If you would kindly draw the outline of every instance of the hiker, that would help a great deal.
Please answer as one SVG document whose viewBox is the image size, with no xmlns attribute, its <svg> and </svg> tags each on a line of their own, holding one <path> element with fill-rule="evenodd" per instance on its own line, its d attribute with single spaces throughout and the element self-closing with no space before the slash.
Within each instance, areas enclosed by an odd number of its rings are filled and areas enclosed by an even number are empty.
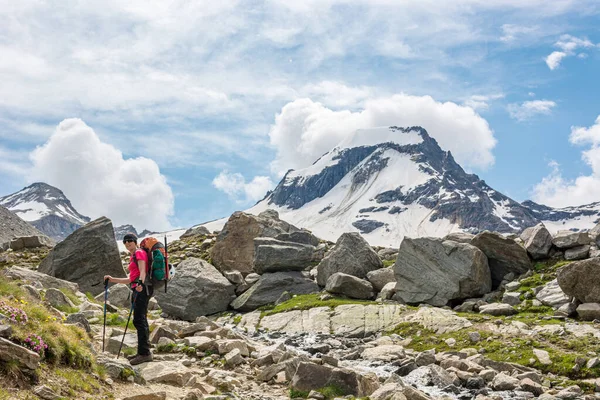
<svg viewBox="0 0 600 400">
<path fill-rule="evenodd" d="M 147 271 L 148 257 L 145 251 L 138 247 L 137 242 L 137 236 L 133 234 L 125 234 L 123 241 L 126 248 L 131 254 L 130 262 L 128 267 L 129 273 L 129 278 L 114 278 L 108 274 L 103 278 L 113 283 L 128 284 L 133 292 L 132 296 L 133 320 L 133 324 L 137 330 L 138 342 L 138 350 L 135 356 L 128 357 L 131 365 L 135 365 L 146 362 L 152 361 L 153 357 L 150 349 L 149 336 L 149 327 L 147 319 L 148 302 L 153 293 L 153 288 L 151 285 L 145 286 Z"/>
</svg>

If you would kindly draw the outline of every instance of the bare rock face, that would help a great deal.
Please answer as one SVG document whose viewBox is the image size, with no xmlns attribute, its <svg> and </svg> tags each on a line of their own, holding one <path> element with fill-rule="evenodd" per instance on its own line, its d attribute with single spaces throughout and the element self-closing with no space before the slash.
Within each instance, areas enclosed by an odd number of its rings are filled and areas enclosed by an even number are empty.
<svg viewBox="0 0 600 400">
<path fill-rule="evenodd" d="M 573 262 L 561 268 L 558 273 L 557 278 L 559 286 L 566 295 L 574 297 L 581 303 L 600 303 L 600 274 L 597 273 L 600 271 L 600 258 L 592 258 L 590 259 Z"/>
<path fill-rule="evenodd" d="M 253 272 L 255 253 L 254 239 L 258 237 L 269 237 L 273 238 L 285 233 L 290 233 L 295 231 L 299 231 L 299 229 L 288 223 L 279 219 L 277 212 L 272 210 L 268 210 L 256 216 L 240 212 L 235 212 L 231 216 L 218 236 L 215 244 L 211 251 L 211 257 L 215 267 L 222 272 L 227 271 L 239 271 L 245 276 Z"/>
<path fill-rule="evenodd" d="M 436 306 L 445 306 L 449 301 L 480 296 L 491 291 L 491 279 L 487 259 L 482 251 L 472 245 L 434 238 L 403 239 L 394 269 L 397 283 L 395 296 L 409 304 L 426 303 Z"/>
<path fill-rule="evenodd" d="M 279 240 L 271 238 L 255 238 L 254 241 L 255 246 L 254 271 L 260 274 L 268 272 L 297 271 L 302 271 L 311 265 L 313 258 L 315 247 L 311 245 Z"/>
<path fill-rule="evenodd" d="M 525 248 L 534 260 L 547 258 L 552 244 L 552 236 L 542 223 L 526 229 L 524 231 L 520 236 L 524 243 Z"/>
<path fill-rule="evenodd" d="M 553 239 L 553 244 L 560 249 L 567 249 L 584 245 L 590 244 L 591 240 L 589 234 L 586 232 L 574 232 L 566 230 L 557 232 Z"/>
<path fill-rule="evenodd" d="M 329 277 L 325 290 L 326 289 L 329 293 L 340 294 L 351 298 L 360 299 L 370 299 L 374 297 L 373 287 L 371 283 L 367 281 L 348 274 L 340 273 L 336 273 Z"/>
<path fill-rule="evenodd" d="M 317 283 L 321 286 L 325 286 L 330 276 L 338 272 L 354 276 L 365 280 L 368 272 L 382 268 L 383 264 L 381 260 L 377 254 L 359 233 L 344 233 L 340 237 L 332 251 L 321 261 L 317 267 Z"/>
<path fill-rule="evenodd" d="M 498 233 L 485 231 L 475 236 L 471 244 L 481 250 L 487 256 L 492 279 L 492 288 L 497 288 L 507 274 L 512 273 L 519 275 L 524 273 L 531 269 L 532 265 L 526 250 L 512 239 L 507 238 Z"/>
<path fill-rule="evenodd" d="M 78 283 L 82 292 L 90 292 L 95 295 L 103 292 L 103 285 L 91 286 L 103 281 L 104 275 L 111 275 L 115 277 L 125 277 L 117 245 L 114 236 L 114 230 L 111 221 L 104 216 L 85 225 L 74 232 L 54 247 L 40 265 L 38 271 L 67 281 Z"/>
<path fill-rule="evenodd" d="M 4 207 L 0 206 L 0 244 L 8 242 L 17 237 L 30 236 L 36 236 L 45 237 L 49 240 L 51 244 L 55 244 L 40 231 L 30 224 L 20 218 L 15 214 Z"/>
</svg>

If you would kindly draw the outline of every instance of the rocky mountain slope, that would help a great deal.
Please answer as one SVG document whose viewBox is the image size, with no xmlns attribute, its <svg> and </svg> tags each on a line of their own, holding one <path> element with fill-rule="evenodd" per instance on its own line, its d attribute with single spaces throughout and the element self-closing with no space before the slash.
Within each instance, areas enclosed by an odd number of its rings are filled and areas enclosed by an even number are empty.
<svg viewBox="0 0 600 400">
<path fill-rule="evenodd" d="M 44 236 L 44 234 L 30 224 L 24 221 L 15 214 L 4 207 L 0 206 L 0 244 L 7 242 L 16 237 L 35 236 Z"/>
<path fill-rule="evenodd" d="M 476 175 L 466 173 L 449 152 L 441 149 L 437 142 L 421 127 L 359 129 L 308 168 L 288 171 L 276 188 L 247 212 L 257 215 L 268 208 L 278 211 L 283 219 L 299 227 L 311 230 L 319 237 L 334 241 L 344 232 L 359 232 L 373 245 L 397 247 L 404 236 L 415 237 L 433 236 L 442 237 L 452 232 L 465 232 L 476 233 L 487 230 L 505 233 L 519 233 L 524 229 L 543 221 L 552 232 L 564 229 L 591 229 L 600 217 L 600 203 L 586 206 L 554 209 L 528 201 L 521 204 L 493 189 Z M 211 231 L 221 229 L 227 219 L 205 224 Z"/>
<path fill-rule="evenodd" d="M 0 198 L 0 204 L 19 216 L 22 220 L 26 221 L 48 236 L 58 241 L 62 240 L 71 233 L 83 225 L 90 221 L 90 218 L 82 215 L 75 210 L 70 201 L 60 189 L 44 183 L 39 182 L 31 185 L 15 193 Z"/>
</svg>

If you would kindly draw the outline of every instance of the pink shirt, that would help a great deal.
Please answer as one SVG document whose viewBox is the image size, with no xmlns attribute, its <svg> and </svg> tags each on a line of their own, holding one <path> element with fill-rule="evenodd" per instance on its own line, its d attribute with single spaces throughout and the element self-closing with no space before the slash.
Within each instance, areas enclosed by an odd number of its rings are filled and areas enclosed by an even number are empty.
<svg viewBox="0 0 600 400">
<path fill-rule="evenodd" d="M 132 283 L 137 280 L 140 276 L 140 271 L 138 265 L 135 261 L 132 254 L 128 268 L 129 272 L 129 279 Z M 145 261 L 146 267 L 148 264 L 148 258 L 147 253 L 143 250 L 138 248 L 135 252 L 135 257 L 139 263 L 139 261 Z M 134 287 L 138 285 L 131 286 Z"/>
</svg>

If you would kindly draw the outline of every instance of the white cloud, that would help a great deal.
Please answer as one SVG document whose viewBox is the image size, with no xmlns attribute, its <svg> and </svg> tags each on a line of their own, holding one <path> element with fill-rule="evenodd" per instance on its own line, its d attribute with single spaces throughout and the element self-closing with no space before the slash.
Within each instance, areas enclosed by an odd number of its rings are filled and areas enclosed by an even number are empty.
<svg viewBox="0 0 600 400">
<path fill-rule="evenodd" d="M 262 199 L 268 191 L 274 187 L 274 184 L 268 176 L 255 176 L 252 181 L 246 182 L 245 178 L 239 173 L 230 173 L 227 171 L 222 171 L 218 176 L 213 179 L 212 183 L 214 187 L 224 192 L 239 203 L 242 204 L 250 202 L 255 202 Z"/>
<path fill-rule="evenodd" d="M 536 32 L 540 28 L 536 26 L 523 26 L 511 24 L 502 25 L 503 36 L 501 36 L 500 40 L 508 43 L 516 41 L 526 36 L 528 36 Z"/>
<path fill-rule="evenodd" d="M 516 119 L 522 121 L 529 119 L 537 115 L 542 114 L 547 115 L 551 114 L 553 108 L 557 105 L 554 101 L 546 100 L 534 100 L 532 101 L 526 101 L 521 104 L 510 104 L 507 108 L 511 118 Z"/>
<path fill-rule="evenodd" d="M 103 216 L 109 217 L 115 226 L 128 223 L 133 225 L 138 229 L 164 230 L 170 228 L 169 217 L 173 212 L 174 198 L 170 187 L 154 161 L 147 158 L 124 159 L 121 151 L 109 144 L 102 142 L 96 133 L 80 119 L 64 119 L 58 126 L 53 134 L 43 146 L 39 147 L 30 155 L 33 165 L 30 175 L 30 181 L 42 181 L 61 189 L 79 212 L 92 218 Z"/>
<path fill-rule="evenodd" d="M 594 124 L 590 128 L 573 126 L 571 129 L 570 142 L 577 145 L 588 145 L 590 147 L 582 152 L 581 158 L 591 169 L 591 174 L 586 176 L 582 175 L 573 180 L 563 178 L 559 165 L 555 162 L 551 163 L 552 172 L 533 188 L 533 197 L 534 201 L 554 207 L 561 207 L 588 204 L 593 202 L 597 202 L 600 198 L 600 117 L 599 115 Z"/>
<path fill-rule="evenodd" d="M 488 110 L 490 101 L 499 99 L 504 98 L 504 94 L 498 93 L 499 94 L 483 95 L 473 95 L 463 103 L 467 106 L 477 111 L 481 111 Z"/>
<path fill-rule="evenodd" d="M 551 70 L 553 70 L 557 68 L 565 57 L 575 55 L 577 50 L 581 48 L 591 48 L 595 46 L 588 38 L 579 38 L 569 35 L 562 35 L 559 40 L 554 45 L 563 51 L 555 51 L 545 58 L 546 63 Z M 585 58 L 581 56 L 581 52 L 578 58 Z"/>
<path fill-rule="evenodd" d="M 557 51 L 553 51 L 550 55 L 546 57 L 545 61 L 549 68 L 552 70 L 556 69 L 560 64 L 563 58 L 567 56 L 567 54 L 563 52 Z"/>
<path fill-rule="evenodd" d="M 366 101 L 364 109 L 356 112 L 346 110 L 334 111 L 309 99 L 300 99 L 289 103 L 283 107 L 270 131 L 271 144 L 277 149 L 276 159 L 271 164 L 273 172 L 281 176 L 286 170 L 307 167 L 357 129 L 381 126 L 422 126 L 435 138 L 444 150 L 450 150 L 461 165 L 468 168 L 484 168 L 493 164 L 494 158 L 492 151 L 496 141 L 487 121 L 477 114 L 473 109 L 450 102 L 441 103 L 428 96 L 412 96 L 403 94 Z"/>
</svg>

